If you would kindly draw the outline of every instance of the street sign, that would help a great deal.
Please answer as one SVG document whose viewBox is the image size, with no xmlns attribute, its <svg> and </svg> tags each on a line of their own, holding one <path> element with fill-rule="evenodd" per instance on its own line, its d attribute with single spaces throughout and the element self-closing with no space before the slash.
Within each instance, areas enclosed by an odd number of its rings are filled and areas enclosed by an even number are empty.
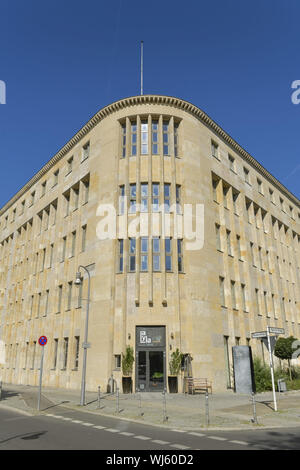
<svg viewBox="0 0 300 470">
<path fill-rule="evenodd" d="M 87 342 L 83 342 L 82 344 L 82 348 L 86 349 L 91 348 L 91 343 Z"/>
<path fill-rule="evenodd" d="M 284 334 L 285 332 L 285 330 L 281 328 L 273 327 L 268 327 L 269 331 L 269 333 L 278 334 Z"/>
<path fill-rule="evenodd" d="M 273 353 L 276 341 L 277 341 L 277 336 L 270 336 L 270 342 L 271 352 Z M 269 350 L 269 346 L 268 339 L 266 336 L 266 338 L 262 338 L 263 343 L 264 343 L 268 350 Z"/>
<path fill-rule="evenodd" d="M 267 331 L 263 331 L 261 332 L 257 332 L 251 333 L 251 337 L 254 338 L 260 338 L 267 337 Z"/>
<path fill-rule="evenodd" d="M 47 337 L 45 336 L 41 336 L 38 341 L 41 346 L 45 346 L 47 343 Z"/>
</svg>

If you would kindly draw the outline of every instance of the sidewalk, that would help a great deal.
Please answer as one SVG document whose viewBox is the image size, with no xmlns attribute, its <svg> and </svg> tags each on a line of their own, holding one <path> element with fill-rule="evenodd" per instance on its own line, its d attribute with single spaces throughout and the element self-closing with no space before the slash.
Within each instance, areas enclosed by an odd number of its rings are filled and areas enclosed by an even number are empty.
<svg viewBox="0 0 300 470">
<path fill-rule="evenodd" d="M 87 404 L 84 408 L 79 405 L 80 397 L 80 391 L 44 387 L 42 392 L 41 413 L 59 413 L 59 406 L 100 415 L 116 417 L 133 421 L 185 430 L 197 430 L 206 428 L 206 413 L 205 394 L 188 395 L 178 394 L 166 394 L 165 408 L 164 409 L 163 393 L 119 394 L 119 409 L 116 395 L 101 395 L 100 410 L 98 407 L 97 392 L 86 392 L 86 398 Z M 223 430 L 284 427 L 300 426 L 300 391 L 292 391 L 280 394 L 276 393 L 278 410 L 276 413 L 273 408 L 273 398 L 272 391 L 255 395 L 257 419 L 258 424 L 252 423 L 253 409 L 251 397 L 246 395 L 238 395 L 230 391 L 224 393 L 215 393 L 209 396 L 209 429 L 218 429 Z M 12 407 L 31 414 L 38 414 L 37 405 L 38 387 L 3 384 L 2 399 L 0 403 L 0 407 Z M 169 418 L 164 421 L 164 414 Z"/>
</svg>

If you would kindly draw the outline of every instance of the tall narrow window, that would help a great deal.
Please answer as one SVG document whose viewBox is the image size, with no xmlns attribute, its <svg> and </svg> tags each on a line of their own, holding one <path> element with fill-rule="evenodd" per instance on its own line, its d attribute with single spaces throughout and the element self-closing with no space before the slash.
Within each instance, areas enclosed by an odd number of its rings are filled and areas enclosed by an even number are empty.
<svg viewBox="0 0 300 470">
<path fill-rule="evenodd" d="M 236 235 L 237 245 L 237 251 L 238 257 L 241 261 L 242 260 L 241 249 L 241 245 L 240 236 L 238 235 Z"/>
<path fill-rule="evenodd" d="M 57 365 L 58 349 L 58 338 L 55 338 L 54 341 L 54 346 L 53 363 L 53 369 L 56 369 Z"/>
<path fill-rule="evenodd" d="M 163 155 L 168 156 L 169 154 L 169 123 L 168 121 L 164 121 L 163 124 Z"/>
<path fill-rule="evenodd" d="M 42 252 L 42 261 L 41 268 L 41 272 L 44 271 L 45 265 L 46 253 L 46 249 L 44 248 Z"/>
<path fill-rule="evenodd" d="M 268 312 L 267 299 L 267 293 L 268 292 L 264 291 L 264 301 L 265 315 L 268 316 Z"/>
<path fill-rule="evenodd" d="M 224 336 L 224 351 L 226 368 L 227 386 L 227 388 L 231 388 L 231 383 L 230 368 L 229 353 L 229 349 L 228 342 L 229 338 L 228 336 Z"/>
<path fill-rule="evenodd" d="M 141 237 L 141 260 L 140 267 L 141 271 L 147 271 L 148 269 L 148 237 Z"/>
<path fill-rule="evenodd" d="M 160 271 L 161 268 L 160 263 L 160 238 L 158 237 L 153 237 L 152 242 L 152 247 L 153 265 L 153 271 Z"/>
<path fill-rule="evenodd" d="M 242 300 L 242 305 L 243 311 L 247 312 L 246 297 L 245 284 L 241 284 L 241 288 Z"/>
<path fill-rule="evenodd" d="M 122 158 L 125 158 L 126 156 L 126 123 L 125 123 L 121 125 L 122 129 L 122 145 L 121 143 L 122 147 Z"/>
<path fill-rule="evenodd" d="M 222 250 L 221 243 L 220 230 L 220 226 L 219 224 L 215 224 L 216 238 L 216 244 L 217 250 L 221 251 Z"/>
<path fill-rule="evenodd" d="M 233 156 L 229 154 L 228 153 L 229 166 L 232 171 L 235 172 L 235 160 Z"/>
<path fill-rule="evenodd" d="M 82 180 L 84 193 L 83 196 L 83 204 L 89 203 L 88 202 L 89 198 L 89 194 L 90 180 L 89 176 L 88 176 Z"/>
<path fill-rule="evenodd" d="M 174 123 L 174 151 L 175 157 L 178 157 L 179 153 L 178 147 L 179 148 L 178 136 L 178 132 L 179 124 L 178 123 Z"/>
<path fill-rule="evenodd" d="M 172 186 L 168 183 L 165 183 L 164 186 L 164 204 L 165 212 L 168 213 L 170 212 L 170 186 Z"/>
<path fill-rule="evenodd" d="M 45 194 L 46 192 L 46 183 L 48 182 L 44 181 L 41 186 L 41 196 L 42 198 Z"/>
<path fill-rule="evenodd" d="M 220 296 L 220 300 L 221 306 L 225 306 L 225 294 L 224 281 L 224 277 L 219 276 L 219 284 Z"/>
<path fill-rule="evenodd" d="M 65 193 L 64 194 L 64 200 L 65 212 L 65 216 L 66 218 L 69 214 L 70 206 L 70 190 L 69 190 Z"/>
<path fill-rule="evenodd" d="M 238 204 L 239 196 L 239 192 L 235 190 L 232 191 L 233 208 L 235 214 L 238 215 L 239 215 Z"/>
<path fill-rule="evenodd" d="M 79 358 L 80 342 L 80 338 L 79 336 L 75 336 L 75 354 L 74 369 L 78 369 L 79 363 Z"/>
<path fill-rule="evenodd" d="M 172 270 L 172 239 L 170 238 L 165 238 L 165 268 L 167 272 L 171 272 Z"/>
<path fill-rule="evenodd" d="M 118 250 L 119 256 L 118 271 L 122 273 L 123 271 L 123 266 L 124 258 L 123 260 L 124 252 L 124 241 L 125 240 L 122 239 L 118 240 L 118 242 L 119 247 Z"/>
<path fill-rule="evenodd" d="M 50 253 L 49 262 L 49 266 L 51 269 L 53 262 L 53 256 L 54 248 L 54 244 L 51 244 L 50 247 Z"/>
<path fill-rule="evenodd" d="M 159 183 L 152 183 L 152 212 L 158 212 L 159 210 Z"/>
<path fill-rule="evenodd" d="M 53 175 L 53 186 L 56 186 L 58 184 L 59 170 L 56 170 Z"/>
<path fill-rule="evenodd" d="M 42 292 L 38 293 L 38 301 L 37 310 L 37 314 L 36 318 L 39 318 L 40 314 L 41 300 L 41 293 Z"/>
<path fill-rule="evenodd" d="M 83 146 L 82 151 L 82 161 L 86 160 L 89 157 L 90 153 L 90 142 L 88 142 Z"/>
<path fill-rule="evenodd" d="M 66 173 L 67 175 L 72 172 L 73 166 L 73 156 L 71 156 L 67 161 L 67 173 Z"/>
<path fill-rule="evenodd" d="M 181 185 L 176 184 L 176 212 L 177 214 L 181 214 L 182 213 L 181 208 Z"/>
<path fill-rule="evenodd" d="M 250 247 L 251 259 L 253 266 L 256 266 L 255 263 L 254 251 L 254 247 L 252 242 L 250 242 Z"/>
<path fill-rule="evenodd" d="M 70 255 L 71 257 L 75 256 L 76 242 L 76 231 L 74 231 L 73 233 L 72 231 L 71 247 L 71 251 Z"/>
<path fill-rule="evenodd" d="M 232 308 L 235 309 L 237 308 L 236 300 L 235 287 L 235 281 L 231 281 L 231 294 L 232 304 Z"/>
<path fill-rule="evenodd" d="M 63 369 L 66 369 L 67 367 L 68 354 L 68 350 L 69 338 L 67 337 L 64 338 L 63 356 Z"/>
<path fill-rule="evenodd" d="M 79 183 L 72 188 L 73 190 L 73 209 L 74 211 L 78 209 L 79 199 Z"/>
<path fill-rule="evenodd" d="M 132 156 L 136 156 L 137 154 L 137 126 L 136 121 L 132 121 L 134 122 L 131 122 L 131 154 Z"/>
<path fill-rule="evenodd" d="M 81 251 L 84 252 L 86 248 L 86 239 L 87 225 L 83 225 L 81 231 L 82 231 L 81 236 Z"/>
<path fill-rule="evenodd" d="M 130 238 L 129 241 L 129 270 L 130 272 L 134 272 L 136 268 L 136 239 L 134 238 Z"/>
<path fill-rule="evenodd" d="M 68 295 L 67 306 L 67 310 L 70 310 L 72 305 L 72 290 L 73 284 L 71 280 L 69 283 L 68 281 Z"/>
<path fill-rule="evenodd" d="M 136 211 L 136 184 L 130 184 L 130 205 L 129 212 L 131 213 L 135 213 Z"/>
<path fill-rule="evenodd" d="M 152 153 L 153 155 L 157 155 L 158 153 L 158 122 L 157 120 L 153 120 L 152 123 Z"/>
<path fill-rule="evenodd" d="M 226 230 L 227 247 L 228 255 L 232 256 L 231 239 L 231 232 L 228 230 Z"/>
<path fill-rule="evenodd" d="M 148 183 L 142 183 L 141 186 L 141 212 L 148 212 Z"/>
<path fill-rule="evenodd" d="M 143 120 L 142 122 L 141 120 L 141 154 L 147 154 L 148 152 L 148 125 L 147 121 Z"/>
<path fill-rule="evenodd" d="M 257 314 L 260 315 L 260 308 L 259 295 L 259 291 L 256 287 L 255 290 L 255 298 L 256 306 Z"/>
<path fill-rule="evenodd" d="M 60 313 L 61 311 L 62 299 L 63 287 L 64 286 L 60 285 L 58 287 L 58 304 L 57 313 Z"/>
<path fill-rule="evenodd" d="M 61 261 L 62 263 L 65 259 L 66 251 L 67 237 L 65 237 L 67 236 L 63 237 L 62 242 L 62 254 Z"/>
<path fill-rule="evenodd" d="M 244 178 L 246 182 L 250 184 L 249 171 L 248 169 L 244 167 L 243 169 L 244 173 Z"/>
<path fill-rule="evenodd" d="M 181 273 L 183 272 L 183 240 L 181 239 L 177 239 L 177 246 L 178 264 L 178 272 Z"/>
<path fill-rule="evenodd" d="M 34 341 L 33 342 L 33 347 L 32 358 L 32 362 L 31 369 L 34 369 L 35 367 L 36 350 L 36 343 L 38 342 Z"/>
<path fill-rule="evenodd" d="M 212 156 L 218 159 L 219 159 L 218 150 L 218 144 L 217 144 L 213 141 L 211 141 L 211 148 Z"/>
<path fill-rule="evenodd" d="M 124 214 L 125 206 L 125 185 L 120 185 L 119 188 L 119 214 L 122 215 Z"/>
<path fill-rule="evenodd" d="M 46 290 L 45 295 L 45 305 L 44 316 L 47 316 L 48 312 L 49 298 L 49 290 Z"/>
</svg>

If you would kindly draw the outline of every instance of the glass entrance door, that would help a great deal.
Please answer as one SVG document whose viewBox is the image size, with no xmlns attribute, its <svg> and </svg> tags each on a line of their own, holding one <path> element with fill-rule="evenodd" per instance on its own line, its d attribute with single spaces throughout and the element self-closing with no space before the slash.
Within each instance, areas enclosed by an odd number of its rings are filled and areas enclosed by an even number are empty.
<svg viewBox="0 0 300 470">
<path fill-rule="evenodd" d="M 143 391 L 163 391 L 164 389 L 165 378 L 164 351 L 142 350 L 144 351 L 138 351 L 137 378 L 137 386 L 138 390 Z"/>
</svg>

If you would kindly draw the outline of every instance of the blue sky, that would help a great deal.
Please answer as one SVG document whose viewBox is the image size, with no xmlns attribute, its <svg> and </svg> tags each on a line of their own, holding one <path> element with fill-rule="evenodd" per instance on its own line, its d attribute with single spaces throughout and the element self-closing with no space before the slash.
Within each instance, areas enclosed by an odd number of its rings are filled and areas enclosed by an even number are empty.
<svg viewBox="0 0 300 470">
<path fill-rule="evenodd" d="M 300 0 L 217 0 L 209 2 L 201 0 L 190 0 L 183 2 L 172 0 L 144 2 L 133 0 L 88 0 L 84 2 L 76 0 L 2 0 L 0 8 L 0 80 L 5 81 L 7 89 L 6 105 L 0 105 L 1 207 L 102 107 L 121 98 L 140 94 L 140 40 L 144 40 L 144 93 L 174 96 L 187 100 L 202 109 L 299 198 L 300 161 L 299 157 L 300 105 L 291 103 L 292 81 L 300 80 L 299 43 Z"/>
</svg>

